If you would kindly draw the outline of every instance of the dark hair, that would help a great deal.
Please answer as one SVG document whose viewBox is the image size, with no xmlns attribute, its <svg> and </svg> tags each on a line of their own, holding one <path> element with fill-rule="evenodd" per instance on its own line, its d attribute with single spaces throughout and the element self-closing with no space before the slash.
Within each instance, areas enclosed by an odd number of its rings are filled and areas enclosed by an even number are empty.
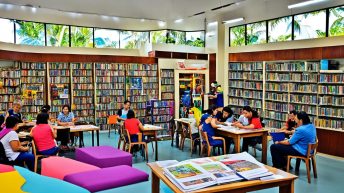
<svg viewBox="0 0 344 193">
<path fill-rule="evenodd" d="M 49 116 L 49 114 L 45 112 L 41 112 L 43 113 L 39 113 L 37 116 L 37 120 L 36 122 L 37 126 L 39 124 L 48 124 Z"/>
<path fill-rule="evenodd" d="M 130 103 L 130 104 L 132 103 L 128 100 L 126 100 L 125 99 L 124 104 Z"/>
<path fill-rule="evenodd" d="M 67 107 L 69 112 L 71 112 L 71 107 L 68 105 L 63 105 L 62 110 L 63 113 L 63 109 L 66 107 Z"/>
<path fill-rule="evenodd" d="M 223 111 L 228 113 L 230 118 L 233 114 L 234 114 L 232 109 L 229 107 L 227 106 L 223 108 Z"/>
<path fill-rule="evenodd" d="M 297 111 L 296 110 L 292 110 L 288 113 L 290 114 L 297 115 Z"/>
<path fill-rule="evenodd" d="M 310 119 L 307 113 L 303 111 L 297 113 L 297 118 L 300 120 L 302 120 L 304 126 L 305 125 L 310 124 L 310 122 L 311 124 Z"/>
<path fill-rule="evenodd" d="M 45 105 L 41 108 L 41 112 L 48 113 L 49 112 L 51 108 L 50 105 Z"/>
<path fill-rule="evenodd" d="M 127 117 L 127 119 L 135 118 L 135 114 L 133 110 L 129 109 L 131 110 L 128 110 Z"/>
<path fill-rule="evenodd" d="M 217 108 L 217 106 L 215 105 L 211 105 L 209 109 L 207 110 L 206 111 L 207 114 L 212 115 L 214 110 L 218 109 Z"/>
<path fill-rule="evenodd" d="M 6 118 L 6 128 L 12 128 L 18 123 L 19 123 L 18 117 L 17 119 L 15 116 L 10 116 Z"/>
<path fill-rule="evenodd" d="M 249 106 L 245 106 L 244 105 L 243 110 L 250 112 L 252 112 L 252 117 L 259 118 L 258 113 L 258 112 L 254 110 Z"/>
</svg>

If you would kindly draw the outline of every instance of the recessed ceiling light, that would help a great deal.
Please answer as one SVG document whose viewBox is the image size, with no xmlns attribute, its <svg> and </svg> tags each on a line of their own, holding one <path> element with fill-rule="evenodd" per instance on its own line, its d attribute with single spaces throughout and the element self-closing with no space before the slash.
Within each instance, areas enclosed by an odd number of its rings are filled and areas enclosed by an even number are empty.
<svg viewBox="0 0 344 193">
<path fill-rule="evenodd" d="M 328 0 L 310 0 L 308 1 L 307 1 L 299 3 L 293 4 L 288 6 L 288 9 L 299 8 L 297 7 L 302 7 L 313 4 L 326 1 Z"/>
<path fill-rule="evenodd" d="M 179 23 L 183 22 L 183 19 L 179 19 L 175 20 L 175 23 Z"/>
<path fill-rule="evenodd" d="M 217 25 L 217 23 L 219 22 L 216 21 L 208 23 L 208 26 L 213 26 Z"/>
<path fill-rule="evenodd" d="M 146 20 L 144 19 L 139 20 L 142 22 L 143 22 Z"/>
<path fill-rule="evenodd" d="M 166 22 L 162 21 L 158 21 L 159 28 L 160 27 L 164 27 L 166 24 Z"/>
<path fill-rule="evenodd" d="M 222 22 L 225 24 L 229 24 L 239 22 L 244 20 L 243 16 L 242 18 L 238 18 L 230 20 L 224 21 Z"/>
</svg>

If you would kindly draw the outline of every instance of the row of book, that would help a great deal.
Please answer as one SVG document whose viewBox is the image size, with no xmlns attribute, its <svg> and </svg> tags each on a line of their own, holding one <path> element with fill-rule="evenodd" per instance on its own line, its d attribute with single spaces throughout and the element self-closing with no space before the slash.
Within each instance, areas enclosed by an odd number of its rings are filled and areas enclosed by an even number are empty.
<svg viewBox="0 0 344 193">
<path fill-rule="evenodd" d="M 267 76 L 267 81 L 285 81 L 283 82 L 290 81 L 291 79 L 291 75 L 289 74 L 273 73 L 268 73 Z"/>
<path fill-rule="evenodd" d="M 154 108 L 153 111 L 153 115 L 169 115 L 171 113 L 171 109 L 174 109 L 172 108 Z"/>
<path fill-rule="evenodd" d="M 0 90 L 0 94 L 2 95 L 6 95 L 19 94 L 21 90 L 21 89 L 17 87 L 18 88 L 10 87 L 5 87 L 1 89 Z"/>
<path fill-rule="evenodd" d="M 120 96 L 124 96 L 124 90 L 110 90 L 112 89 L 108 90 L 101 90 L 97 89 L 96 94 L 97 92 L 97 96 L 115 96 L 119 95 Z"/>
<path fill-rule="evenodd" d="M 50 77 L 50 83 L 57 84 L 68 84 L 70 79 L 65 77 Z"/>
<path fill-rule="evenodd" d="M 229 70 L 232 71 L 262 71 L 263 69 L 263 63 L 259 62 L 255 62 L 251 63 L 229 63 Z"/>
<path fill-rule="evenodd" d="M 243 90 L 239 89 L 231 89 L 230 91 L 229 89 L 229 94 L 227 95 L 234 97 L 242 97 L 242 94 Z"/>
<path fill-rule="evenodd" d="M 154 123 L 159 122 L 168 122 L 171 118 L 171 116 L 169 115 L 153 115 L 154 117 Z"/>
<path fill-rule="evenodd" d="M 157 75 L 157 71 L 128 71 L 127 74 L 129 76 L 145 76 L 156 77 Z"/>
<path fill-rule="evenodd" d="M 341 129 L 343 130 L 344 126 L 344 120 L 339 120 L 323 119 L 317 119 L 315 122 L 316 127 L 328 128 Z"/>
<path fill-rule="evenodd" d="M 164 100 L 174 100 L 174 93 L 161 93 L 161 99 Z"/>
<path fill-rule="evenodd" d="M 12 108 L 13 104 L 13 102 L 3 103 L 1 101 L 0 105 L 0 109 L 2 110 L 6 110 Z"/>
<path fill-rule="evenodd" d="M 344 108 L 333 108 L 319 107 L 319 116 L 326 116 L 340 118 L 344 118 Z"/>
<path fill-rule="evenodd" d="M 277 120 L 281 121 L 285 121 L 287 120 L 289 116 L 288 113 L 279 112 L 273 111 L 267 111 L 269 110 L 265 111 L 265 118 Z"/>
<path fill-rule="evenodd" d="M 18 69 L 6 69 L 2 70 L 2 68 L 0 72 L 0 77 L 6 78 L 5 77 L 14 79 L 15 78 L 20 78 L 21 76 L 21 71 Z"/>
<path fill-rule="evenodd" d="M 294 84 L 290 84 L 290 91 L 293 92 L 301 92 L 309 94 L 314 93 L 316 94 L 318 92 L 317 87 L 318 86 L 313 84 L 309 84 L 303 85 L 304 84 L 292 83 Z"/>
<path fill-rule="evenodd" d="M 111 64 L 107 63 L 96 63 L 96 66 L 95 64 L 96 69 L 105 70 L 119 71 L 123 71 L 125 70 L 125 66 L 124 64 L 110 63 Z"/>
<path fill-rule="evenodd" d="M 76 76 L 85 76 L 89 77 L 93 76 L 93 71 L 91 70 L 73 70 L 73 77 Z"/>
<path fill-rule="evenodd" d="M 323 83 L 343 83 L 344 85 L 344 73 L 342 74 L 320 74 L 320 82 Z"/>
<path fill-rule="evenodd" d="M 229 105 L 239 106 L 243 106 L 241 107 L 246 106 L 244 104 L 244 100 L 240 98 L 233 98 L 229 97 L 228 102 L 229 100 Z"/>
<path fill-rule="evenodd" d="M 173 80 L 174 76 L 174 70 L 169 70 L 163 69 L 162 71 L 161 69 L 160 76 L 162 78 L 172 78 Z"/>
<path fill-rule="evenodd" d="M 35 76 L 33 77 L 39 76 L 43 76 L 44 78 L 45 74 L 45 70 L 21 70 L 21 77 L 26 76 Z"/>
<path fill-rule="evenodd" d="M 231 79 L 243 79 L 243 73 L 241 72 L 231 72 L 230 74 L 229 72 L 228 78 Z"/>
<path fill-rule="evenodd" d="M 99 85 L 99 83 L 105 83 L 103 84 L 110 83 L 123 83 L 125 82 L 125 78 L 124 77 L 116 76 L 107 76 L 105 77 L 96 77 L 96 81 Z"/>
<path fill-rule="evenodd" d="M 73 69 L 77 69 L 79 71 L 92 70 L 93 68 L 93 64 L 91 63 L 72 63 L 72 67 Z M 79 70 L 82 69 L 84 70 Z M 75 72 L 74 70 L 73 72 Z"/>
<path fill-rule="evenodd" d="M 113 103 L 103 104 L 97 104 L 96 106 L 96 110 L 101 111 L 116 110 L 121 109 L 122 107 L 122 103 L 116 102 L 111 102 Z"/>
<path fill-rule="evenodd" d="M 110 115 L 114 115 L 117 114 L 117 111 L 113 109 L 111 110 L 110 108 L 109 110 L 105 110 L 97 111 L 95 115 L 97 119 L 97 120 L 102 119 L 99 121 L 103 122 L 99 124 L 107 124 L 107 119 Z"/>
<path fill-rule="evenodd" d="M 100 97 L 99 95 L 96 99 L 97 100 L 97 104 L 103 104 L 101 103 L 107 104 L 113 102 L 119 103 L 123 103 L 124 101 L 124 96 L 112 95 L 113 96 L 109 95 L 107 96 Z"/>
<path fill-rule="evenodd" d="M 244 72 L 243 75 L 243 79 L 248 80 L 259 81 L 263 81 L 263 74 L 260 72 Z"/>
<path fill-rule="evenodd" d="M 124 89 L 124 83 L 120 84 L 119 82 L 118 84 L 109 82 L 108 83 L 104 82 L 102 83 L 97 83 L 97 90 L 101 90 L 103 89 L 110 90 L 108 89 L 113 90 L 119 90 L 123 91 Z"/>
<path fill-rule="evenodd" d="M 322 105 L 327 105 L 340 106 L 344 106 L 344 95 L 343 97 L 331 96 L 320 96 L 319 99 L 319 104 Z"/>
<path fill-rule="evenodd" d="M 260 91 L 256 91 L 244 90 L 243 93 L 242 97 L 243 95 L 244 99 L 245 97 L 248 98 L 262 99 L 263 97 L 263 93 Z"/>
<path fill-rule="evenodd" d="M 344 84 L 343 86 L 339 85 L 335 85 L 321 86 L 319 84 L 319 94 L 327 94 L 340 95 L 344 95 Z"/>
<path fill-rule="evenodd" d="M 145 109 L 146 107 L 146 102 L 135 102 L 131 104 L 131 108 L 134 109 L 135 109 L 135 111 L 138 109 Z"/>
<path fill-rule="evenodd" d="M 265 125 L 265 127 L 268 128 L 282 128 L 284 126 L 285 122 L 285 120 L 283 121 L 277 121 L 273 119 L 264 118 L 266 119 L 264 119 Z"/>
<path fill-rule="evenodd" d="M 6 78 L 5 80 L 4 78 L 3 85 L 5 87 L 9 86 L 12 87 L 16 87 L 20 85 L 20 79 L 10 79 Z"/>
<path fill-rule="evenodd" d="M 94 106 L 93 102 L 92 104 L 77 104 L 77 103 L 75 100 L 74 103 L 76 111 L 85 110 L 94 110 Z"/>
<path fill-rule="evenodd" d="M 131 63 L 129 64 L 128 65 L 128 70 L 132 70 L 130 71 L 137 70 L 135 71 L 139 70 L 152 71 L 156 70 L 154 71 L 158 70 L 158 65 L 156 64 L 135 64 Z"/>
<path fill-rule="evenodd" d="M 94 102 L 92 98 L 93 97 L 86 97 L 82 98 L 80 97 L 76 97 L 74 98 L 73 99 L 74 103 L 80 104 L 93 103 Z"/>
<path fill-rule="evenodd" d="M 70 69 L 70 64 L 68 63 L 49 63 L 50 67 L 50 69 L 58 69 L 56 70 Z"/>
<path fill-rule="evenodd" d="M 290 96 L 290 100 L 291 102 L 307 104 L 317 104 L 317 96 L 315 95 L 309 95 L 291 94 Z M 283 101 L 287 101 L 289 100 L 285 100 Z"/>
<path fill-rule="evenodd" d="M 174 85 L 162 85 L 161 88 L 161 92 L 174 92 Z"/>
<path fill-rule="evenodd" d="M 250 106 L 256 108 L 260 108 L 261 110 L 262 106 L 262 101 L 260 100 L 248 99 L 244 99 L 244 106 Z"/>
<path fill-rule="evenodd" d="M 103 77 L 103 76 L 107 77 L 122 76 L 124 77 L 125 76 L 125 72 L 123 71 L 114 71 L 106 70 L 108 71 L 100 70 L 98 69 L 96 72 L 96 76 L 98 76 Z"/>
<path fill-rule="evenodd" d="M 279 93 L 271 92 L 267 92 L 265 96 L 267 100 L 268 98 L 268 100 L 281 101 L 285 102 L 289 101 L 288 98 L 288 94 L 286 93 Z"/>
<path fill-rule="evenodd" d="M 277 84 L 279 83 L 270 83 L 266 84 L 266 91 L 278 91 L 287 92 L 288 90 L 288 84 L 283 83 Z"/>
<path fill-rule="evenodd" d="M 174 106 L 174 102 L 172 101 L 154 101 L 153 103 L 154 107 L 173 107 Z"/>
<path fill-rule="evenodd" d="M 36 63 L 26 62 L 22 62 L 21 64 L 21 68 L 24 69 L 31 69 L 42 70 L 46 69 L 46 64 L 44 63 Z"/>
<path fill-rule="evenodd" d="M 88 77 L 73 77 L 73 83 L 77 83 L 88 84 L 93 85 L 93 80 L 92 76 Z"/>
<path fill-rule="evenodd" d="M 158 87 L 158 83 L 144 83 L 143 85 L 143 89 L 157 89 Z"/>
<path fill-rule="evenodd" d="M 161 85 L 167 85 L 165 84 L 171 85 L 169 84 L 173 85 L 174 83 L 174 78 L 162 78 L 161 81 Z"/>
<path fill-rule="evenodd" d="M 229 89 L 236 88 L 244 88 L 244 81 L 229 81 L 229 87 L 232 87 Z M 256 84 L 253 82 L 246 82 L 249 84 Z M 258 84 L 260 84 L 259 82 Z"/>
<path fill-rule="evenodd" d="M 300 72 L 317 72 L 319 69 L 319 62 L 306 62 L 308 63 L 302 62 L 286 62 L 282 63 L 266 63 L 266 67 L 267 71 L 283 71 Z"/>
<path fill-rule="evenodd" d="M 314 83 L 318 82 L 318 75 L 316 74 L 309 74 L 301 73 L 303 74 L 292 73 L 291 75 L 291 79 L 294 83 L 295 81 L 298 82 L 314 82 Z"/>
<path fill-rule="evenodd" d="M 72 89 L 83 90 L 92 90 L 93 88 L 93 84 L 74 84 L 74 88 Z"/>
<path fill-rule="evenodd" d="M 37 99 L 35 100 L 31 99 L 27 99 L 29 100 L 24 100 L 22 101 L 22 105 L 25 105 L 23 106 L 28 105 L 42 105 L 43 107 L 44 103 L 44 100 L 42 99 Z"/>
<path fill-rule="evenodd" d="M 25 83 L 36 84 L 41 83 L 41 84 L 45 82 L 45 77 L 21 77 L 21 83 Z"/>
<path fill-rule="evenodd" d="M 73 96 L 79 97 L 80 96 L 86 96 L 84 97 L 89 96 L 93 96 L 93 90 L 73 90 Z"/>
<path fill-rule="evenodd" d="M 298 111 L 303 111 L 310 115 L 316 115 L 317 113 L 317 111 L 316 106 L 307 105 L 307 104 L 302 105 L 300 104 L 289 104 L 289 109 L 295 110 Z"/>
<path fill-rule="evenodd" d="M 52 69 L 54 70 L 50 70 L 49 74 L 51 75 L 49 76 L 70 76 L 70 70 L 68 69 Z"/>
<path fill-rule="evenodd" d="M 288 112 L 288 104 L 281 103 L 271 102 L 267 101 L 269 102 L 266 102 L 266 107 L 268 110 L 272 110 L 282 112 Z"/>
</svg>

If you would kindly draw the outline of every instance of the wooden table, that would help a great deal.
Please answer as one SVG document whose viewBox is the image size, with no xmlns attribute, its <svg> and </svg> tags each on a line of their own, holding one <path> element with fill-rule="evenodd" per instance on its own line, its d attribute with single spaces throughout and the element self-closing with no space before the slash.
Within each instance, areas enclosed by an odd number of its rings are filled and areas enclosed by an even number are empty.
<svg viewBox="0 0 344 193">
<path fill-rule="evenodd" d="M 275 187 L 279 187 L 279 193 L 294 193 L 294 182 L 297 176 L 285 172 L 269 166 L 265 167 L 269 169 L 269 171 L 277 175 L 281 175 L 283 178 L 279 179 L 275 179 L 266 181 L 257 180 L 238 182 L 221 185 L 214 186 L 194 191 L 191 193 L 210 193 L 214 192 L 229 193 L 244 193 L 264 189 Z M 159 167 L 156 163 L 148 163 L 147 165 L 151 168 L 152 172 L 152 193 L 159 193 L 160 189 L 160 180 L 162 180 L 168 187 L 172 189 L 173 192 L 178 193 L 184 192 L 181 190 L 168 179 L 164 174 L 163 169 Z"/>
<path fill-rule="evenodd" d="M 146 124 L 144 126 L 144 130 L 141 130 L 141 132 L 142 132 L 144 136 L 154 136 L 155 146 L 155 160 L 158 161 L 158 140 L 157 135 L 158 131 L 164 130 L 164 128 L 152 125 Z"/>
<path fill-rule="evenodd" d="M 61 129 L 70 129 L 70 132 L 78 132 L 80 134 L 79 147 L 83 147 L 84 146 L 83 141 L 83 132 L 86 131 L 91 131 L 92 133 L 92 146 L 94 146 L 94 131 L 96 131 L 97 145 L 98 147 L 99 145 L 99 132 L 100 128 L 96 126 L 92 125 L 79 125 L 75 126 L 53 126 L 53 128 L 58 130 Z"/>
<path fill-rule="evenodd" d="M 171 138 L 172 136 L 171 146 L 173 146 L 174 139 L 174 135 L 176 132 L 176 147 L 179 148 L 179 134 L 181 134 L 182 130 L 182 123 L 192 123 L 194 120 L 194 118 L 181 118 L 179 119 L 174 119 L 176 123 L 176 130 L 174 131 L 172 131 L 172 135 Z"/>
<path fill-rule="evenodd" d="M 262 137 L 262 163 L 266 164 L 267 162 L 267 140 L 269 130 L 267 129 L 256 129 L 252 130 L 242 129 L 236 129 L 232 127 L 228 126 L 229 127 L 223 127 L 216 129 L 216 134 L 224 136 L 229 137 L 233 139 L 235 148 L 235 152 L 237 153 L 241 152 L 240 147 L 241 147 L 240 142 L 241 142 L 241 138 L 250 137 Z"/>
</svg>

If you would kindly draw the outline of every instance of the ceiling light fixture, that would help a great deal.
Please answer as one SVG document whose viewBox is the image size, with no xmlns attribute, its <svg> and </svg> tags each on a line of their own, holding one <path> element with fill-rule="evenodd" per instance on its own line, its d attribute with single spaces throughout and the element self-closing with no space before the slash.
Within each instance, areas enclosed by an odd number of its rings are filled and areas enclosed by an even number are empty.
<svg viewBox="0 0 344 193">
<path fill-rule="evenodd" d="M 303 2 L 290 5 L 288 5 L 288 9 L 290 9 L 302 7 L 313 4 L 323 2 L 328 0 L 309 0 L 304 2 Z"/>
<path fill-rule="evenodd" d="M 244 18 L 242 17 L 240 18 L 233 19 L 231 20 L 223 21 L 224 24 L 229 24 L 238 22 L 243 21 L 244 21 Z"/>
<path fill-rule="evenodd" d="M 164 27 L 166 24 L 166 22 L 162 21 L 158 21 L 159 28 L 160 27 Z"/>
<path fill-rule="evenodd" d="M 175 20 L 175 23 L 179 23 L 183 22 L 183 19 L 179 19 Z"/>
<path fill-rule="evenodd" d="M 217 25 L 218 22 L 216 21 L 212 22 L 210 22 L 209 21 L 208 26 L 213 26 Z"/>
</svg>

